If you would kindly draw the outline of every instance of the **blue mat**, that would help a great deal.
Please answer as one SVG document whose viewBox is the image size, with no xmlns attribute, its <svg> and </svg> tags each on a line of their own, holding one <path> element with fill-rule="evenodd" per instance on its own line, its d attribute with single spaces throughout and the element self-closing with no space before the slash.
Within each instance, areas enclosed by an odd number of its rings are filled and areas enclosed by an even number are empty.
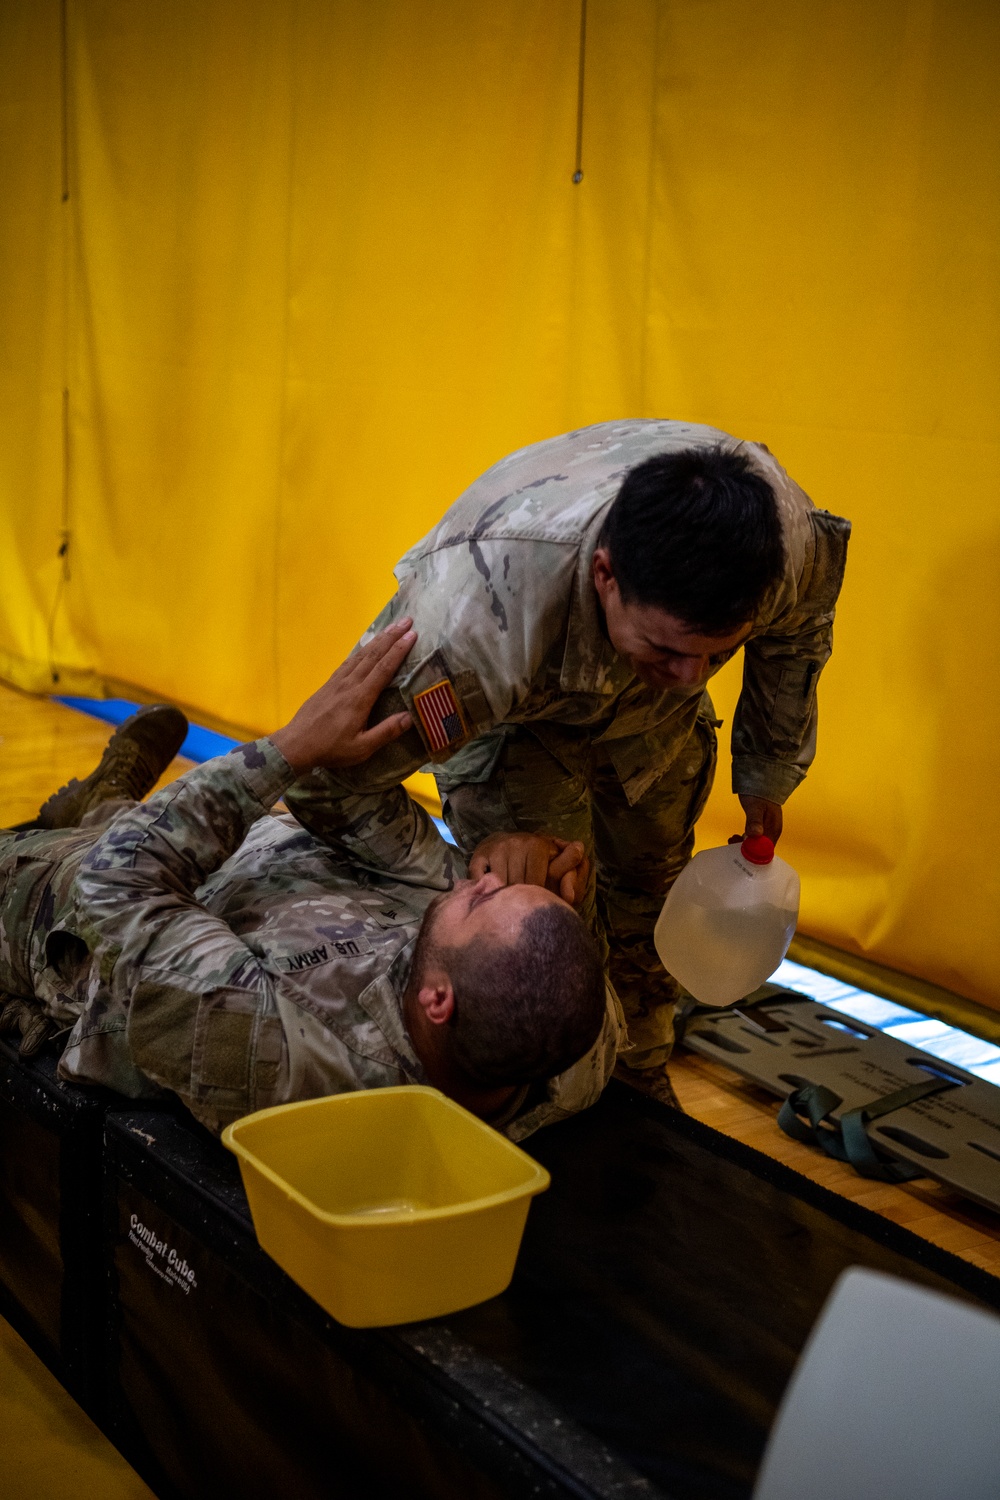
<svg viewBox="0 0 1000 1500">
<path fill-rule="evenodd" d="M 240 742 L 234 738 L 217 733 L 201 726 L 191 725 L 187 736 L 179 752 L 180 755 L 199 764 L 229 752 Z M 60 696 L 55 700 L 71 708 L 117 726 L 133 715 L 141 705 L 130 701 L 116 698 L 102 699 L 83 697 Z"/>
</svg>

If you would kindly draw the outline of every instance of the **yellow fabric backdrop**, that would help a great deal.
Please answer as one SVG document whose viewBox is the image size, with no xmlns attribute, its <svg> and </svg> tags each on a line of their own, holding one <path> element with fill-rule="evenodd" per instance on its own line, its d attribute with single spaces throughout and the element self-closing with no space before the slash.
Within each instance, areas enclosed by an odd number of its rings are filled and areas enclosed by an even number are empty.
<svg viewBox="0 0 1000 1500">
<path fill-rule="evenodd" d="M 37 691 L 120 685 L 185 703 L 213 723 L 272 728 L 341 656 L 390 591 L 392 563 L 473 477 L 507 450 L 580 424 L 622 414 L 683 416 L 766 441 L 819 503 L 853 518 L 856 530 L 834 661 L 822 681 L 820 761 L 789 808 L 786 852 L 803 874 L 805 932 L 1000 1007 L 996 796 L 998 588 L 998 109 L 1000 10 L 989 0 L 812 0 L 589 0 L 582 184 L 573 186 L 580 3 L 530 0 L 212 0 L 67 0 L 64 49 L 58 0 L 9 0 L 0 11 L 3 220 L 0 224 L 0 674 Z M 708 843 L 737 826 L 724 784 L 703 821 Z M 719 680 L 718 704 L 729 719 L 738 682 Z"/>
</svg>

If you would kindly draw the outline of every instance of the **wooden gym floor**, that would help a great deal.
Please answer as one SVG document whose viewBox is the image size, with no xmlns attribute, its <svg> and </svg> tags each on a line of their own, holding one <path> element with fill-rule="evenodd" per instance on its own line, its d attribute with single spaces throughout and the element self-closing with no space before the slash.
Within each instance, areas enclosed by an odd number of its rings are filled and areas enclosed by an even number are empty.
<svg viewBox="0 0 1000 1500">
<path fill-rule="evenodd" d="M 0 1318 L 0 1424 L 4 1433 L 0 1453 L 0 1495 L 7 1500 L 154 1500 L 153 1493 L 9 1325 Z"/>
<path fill-rule="evenodd" d="M 818 1149 L 795 1142 L 780 1131 L 776 1123 L 779 1103 L 773 1096 L 742 1079 L 724 1067 L 694 1053 L 680 1050 L 668 1066 L 677 1097 L 686 1113 L 795 1170 L 835 1192 L 891 1220 L 927 1240 L 996 1275 L 1000 1275 L 1000 1213 L 989 1210 L 926 1178 L 898 1186 L 863 1179 L 847 1166 L 827 1157 Z"/>
<path fill-rule="evenodd" d="M 784 1136 L 776 1127 L 777 1102 L 720 1065 L 681 1050 L 670 1065 L 670 1074 L 682 1107 L 692 1116 L 886 1217 L 976 1265 L 1000 1275 L 1000 1217 L 927 1180 L 900 1187 L 864 1181 L 846 1167 Z M 149 1494 L 133 1475 L 70 1400 L 53 1394 L 44 1371 L 10 1331 L 0 1328 L 0 1420 L 8 1434 L 30 1406 L 40 1433 L 48 1431 L 55 1469 L 44 1465 L 33 1488 L 21 1470 L 16 1494 L 40 1498 L 70 1489 L 80 1497 Z M 71 777 L 86 775 L 96 764 L 111 732 L 108 725 L 48 700 L 31 697 L 0 685 L 0 828 L 33 817 L 44 798 Z M 0 1458 L 0 1494 L 12 1493 L 10 1462 L 28 1462 L 24 1445 Z M 162 779 L 163 784 L 188 768 L 188 763 L 178 758 Z"/>
</svg>

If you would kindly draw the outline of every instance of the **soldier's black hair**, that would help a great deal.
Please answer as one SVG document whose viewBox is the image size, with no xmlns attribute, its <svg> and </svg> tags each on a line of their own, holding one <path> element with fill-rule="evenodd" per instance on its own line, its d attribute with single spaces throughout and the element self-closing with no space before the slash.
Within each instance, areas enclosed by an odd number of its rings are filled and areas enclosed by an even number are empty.
<svg viewBox="0 0 1000 1500">
<path fill-rule="evenodd" d="M 654 456 L 629 471 L 609 512 L 600 539 L 607 548 L 623 602 L 659 607 L 705 635 L 726 634 L 752 619 L 765 596 L 784 571 L 784 549 L 776 500 L 771 486 L 741 451 L 719 445 Z"/>
<path fill-rule="evenodd" d="M 534 909 L 523 921 L 516 944 L 481 942 L 439 950 L 437 956 L 450 976 L 456 1005 L 450 1027 L 451 1059 L 472 1082 L 488 1088 L 539 1081 L 555 1077 L 581 1058 L 593 1045 L 602 1028 L 605 1009 L 604 971 L 594 942 L 581 917 L 568 906 L 554 903 Z"/>
</svg>

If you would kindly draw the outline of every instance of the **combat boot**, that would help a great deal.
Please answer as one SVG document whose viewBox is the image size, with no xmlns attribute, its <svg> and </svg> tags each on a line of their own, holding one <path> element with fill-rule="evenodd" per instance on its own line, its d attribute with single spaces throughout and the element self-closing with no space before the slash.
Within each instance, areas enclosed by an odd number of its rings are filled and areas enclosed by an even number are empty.
<svg viewBox="0 0 1000 1500">
<path fill-rule="evenodd" d="M 188 722 L 184 714 L 172 706 L 154 705 L 140 710 L 120 726 L 112 736 L 96 769 L 84 780 L 72 780 L 48 799 L 40 809 L 35 826 L 47 830 L 77 826 L 88 812 L 103 802 L 123 799 L 139 801 L 148 793 L 178 752 L 187 734 Z"/>
<path fill-rule="evenodd" d="M 656 1099 L 660 1102 L 680 1112 L 684 1112 L 673 1086 L 666 1065 L 641 1070 L 629 1068 L 619 1061 L 614 1069 L 614 1077 L 638 1091 Z"/>
</svg>

